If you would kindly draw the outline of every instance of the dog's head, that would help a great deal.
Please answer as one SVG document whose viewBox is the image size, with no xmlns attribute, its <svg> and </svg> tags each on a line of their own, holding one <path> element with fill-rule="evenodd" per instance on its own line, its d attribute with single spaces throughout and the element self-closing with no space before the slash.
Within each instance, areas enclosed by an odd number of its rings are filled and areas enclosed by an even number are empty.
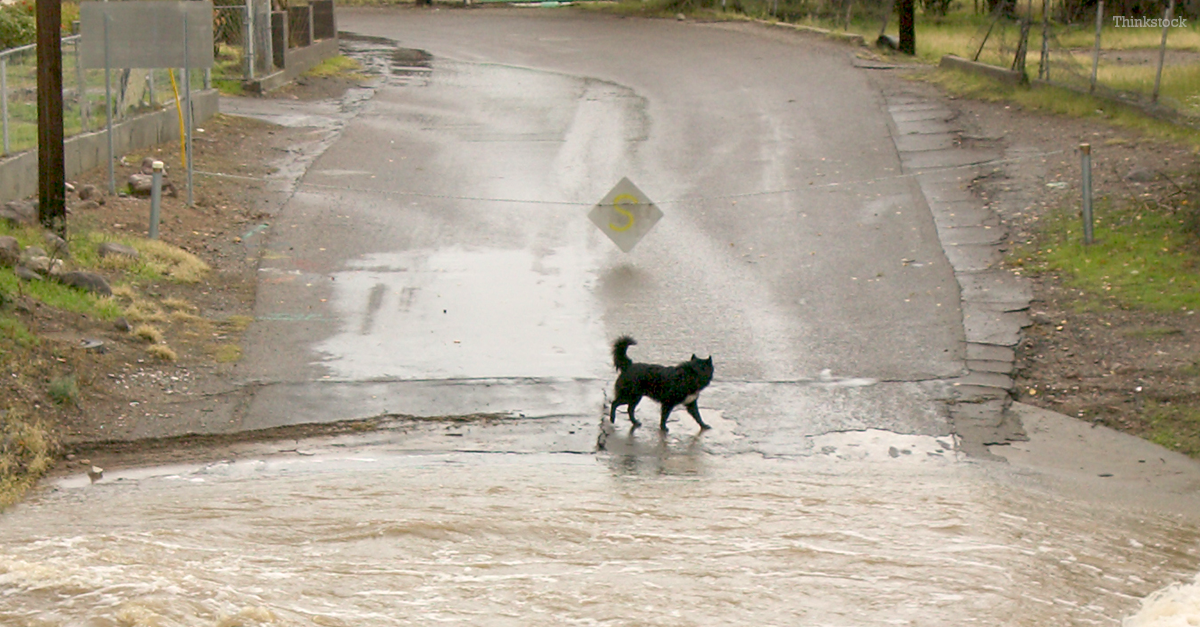
<svg viewBox="0 0 1200 627">
<path fill-rule="evenodd" d="M 701 359 L 693 354 L 689 362 L 689 367 L 699 374 L 705 386 L 711 381 L 714 373 L 714 367 L 712 357 Z"/>
</svg>

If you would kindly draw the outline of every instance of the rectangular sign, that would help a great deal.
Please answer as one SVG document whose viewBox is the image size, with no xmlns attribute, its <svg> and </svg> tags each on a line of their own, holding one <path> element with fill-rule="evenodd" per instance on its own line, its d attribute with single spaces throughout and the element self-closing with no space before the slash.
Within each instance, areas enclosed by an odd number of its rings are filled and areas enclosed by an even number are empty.
<svg viewBox="0 0 1200 627">
<path fill-rule="evenodd" d="M 213 64 L 213 6 L 211 1 L 187 1 L 179 2 L 144 0 L 106 2 L 90 1 L 80 3 L 82 64 L 86 68 L 104 68 L 106 64 L 105 54 L 106 26 L 109 49 L 108 55 L 111 68 L 210 68 Z M 185 64 L 185 22 L 187 32 L 186 49 L 187 59 Z"/>
</svg>

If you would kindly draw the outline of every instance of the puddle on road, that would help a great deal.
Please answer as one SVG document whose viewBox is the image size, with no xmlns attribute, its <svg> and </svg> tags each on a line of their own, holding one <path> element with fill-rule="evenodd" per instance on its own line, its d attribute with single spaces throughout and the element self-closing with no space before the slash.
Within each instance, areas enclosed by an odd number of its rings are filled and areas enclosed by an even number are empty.
<svg viewBox="0 0 1200 627">
<path fill-rule="evenodd" d="M 569 249 L 545 251 L 540 255 L 526 249 L 445 249 L 373 254 L 348 263 L 350 269 L 332 274 L 334 290 L 333 304 L 344 323 L 338 333 L 316 345 L 315 350 L 326 356 L 322 362 L 339 379 L 363 380 L 388 378 L 499 377 L 531 377 L 554 373 L 556 377 L 587 378 L 608 375 L 604 328 L 590 294 L 593 268 L 587 254 Z"/>
<path fill-rule="evenodd" d="M 1138 599 L 1174 581 L 1190 581 L 1200 559 L 1197 528 L 1170 517 L 1130 513 L 1078 502 L 992 478 L 978 465 L 925 456 L 919 465 L 884 456 L 878 463 L 834 459 L 768 460 L 750 456 L 714 457 L 690 448 L 683 437 L 653 451 L 648 437 L 642 460 L 621 455 L 394 454 L 369 448 L 132 473 L 89 484 L 71 479 L 6 513 L 0 531 L 0 622 L 37 625 L 394 625 L 448 621 L 492 625 L 634 624 L 641 625 L 1051 625 L 1115 624 L 1138 608 Z"/>
</svg>

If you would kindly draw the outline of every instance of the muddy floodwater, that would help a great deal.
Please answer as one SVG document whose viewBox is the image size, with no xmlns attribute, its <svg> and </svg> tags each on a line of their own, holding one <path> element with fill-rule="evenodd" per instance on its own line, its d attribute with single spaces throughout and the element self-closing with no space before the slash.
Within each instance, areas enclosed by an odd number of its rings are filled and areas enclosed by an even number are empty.
<svg viewBox="0 0 1200 627">
<path fill-rule="evenodd" d="M 1138 610 L 1142 598 L 1170 584 L 1191 581 L 1200 563 L 1200 534 L 1194 524 L 1172 516 L 1127 512 L 1047 492 L 996 464 L 965 461 L 946 451 L 928 451 L 875 461 L 838 458 L 765 459 L 760 456 L 714 456 L 668 443 L 633 454 L 401 453 L 380 449 L 303 451 L 200 465 L 110 471 L 94 485 L 85 475 L 61 478 L 0 518 L 0 624 L 18 626 L 362 626 L 452 624 L 481 625 L 1115 625 Z"/>
</svg>

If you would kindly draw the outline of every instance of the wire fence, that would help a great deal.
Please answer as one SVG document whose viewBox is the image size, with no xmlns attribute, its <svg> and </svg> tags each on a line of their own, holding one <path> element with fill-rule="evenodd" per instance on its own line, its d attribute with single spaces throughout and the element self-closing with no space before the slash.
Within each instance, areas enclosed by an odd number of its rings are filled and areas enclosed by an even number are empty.
<svg viewBox="0 0 1200 627">
<path fill-rule="evenodd" d="M 0 129 L 2 154 L 6 156 L 36 147 L 37 143 L 37 71 L 36 44 L 0 51 Z M 104 70 L 84 69 L 80 54 L 80 35 L 62 38 L 63 96 L 64 136 L 70 136 L 101 129 L 106 123 L 106 83 Z M 114 69 L 110 71 L 114 121 L 122 120 L 141 112 L 156 109 L 168 102 L 175 102 L 176 90 L 182 93 L 182 71 L 158 70 Z M 191 78 L 194 88 L 205 87 L 204 71 L 194 71 Z"/>
<path fill-rule="evenodd" d="M 1031 78 L 1080 92 L 1093 93 L 1128 103 L 1200 129 L 1200 27 L 1187 19 L 1173 15 L 1169 3 L 1157 17 L 1131 17 L 1105 14 L 1102 1 L 1092 19 L 1068 24 L 1057 20 L 1052 9 L 1044 4 L 1040 11 L 1027 10 L 1024 16 L 1001 11 L 976 33 L 966 57 L 1024 72 Z"/>
<path fill-rule="evenodd" d="M 1124 101 L 1185 124 L 1200 127 L 1200 0 L 1107 0 L 1107 4 L 1096 0 L 916 0 L 917 54 L 934 63 L 946 53 L 1004 68 L 1024 71 L 1031 79 Z M 896 0 L 665 0 L 669 9 L 702 9 L 741 13 L 755 18 L 810 25 L 856 33 L 872 44 L 880 35 L 897 33 Z M 1097 13 L 1101 33 L 1097 40 Z"/>
<path fill-rule="evenodd" d="M 211 70 L 193 70 L 190 78 L 192 89 L 207 89 L 217 80 L 238 84 L 245 80 L 264 76 L 281 69 L 283 59 L 273 46 L 271 0 L 223 0 L 229 4 L 214 6 L 213 17 L 214 64 Z M 0 156 L 7 156 L 37 147 L 37 73 L 36 44 L 0 50 Z M 64 135 L 68 137 L 105 128 L 107 114 L 105 69 L 84 69 L 80 53 L 81 35 L 72 35 L 62 39 Z M 176 102 L 184 91 L 183 70 L 113 68 L 109 70 L 114 123 Z M 336 37 L 332 0 L 312 0 L 311 4 L 292 3 L 287 13 L 279 12 L 292 35 L 285 42 L 289 48 L 307 45 L 314 40 Z"/>
</svg>

